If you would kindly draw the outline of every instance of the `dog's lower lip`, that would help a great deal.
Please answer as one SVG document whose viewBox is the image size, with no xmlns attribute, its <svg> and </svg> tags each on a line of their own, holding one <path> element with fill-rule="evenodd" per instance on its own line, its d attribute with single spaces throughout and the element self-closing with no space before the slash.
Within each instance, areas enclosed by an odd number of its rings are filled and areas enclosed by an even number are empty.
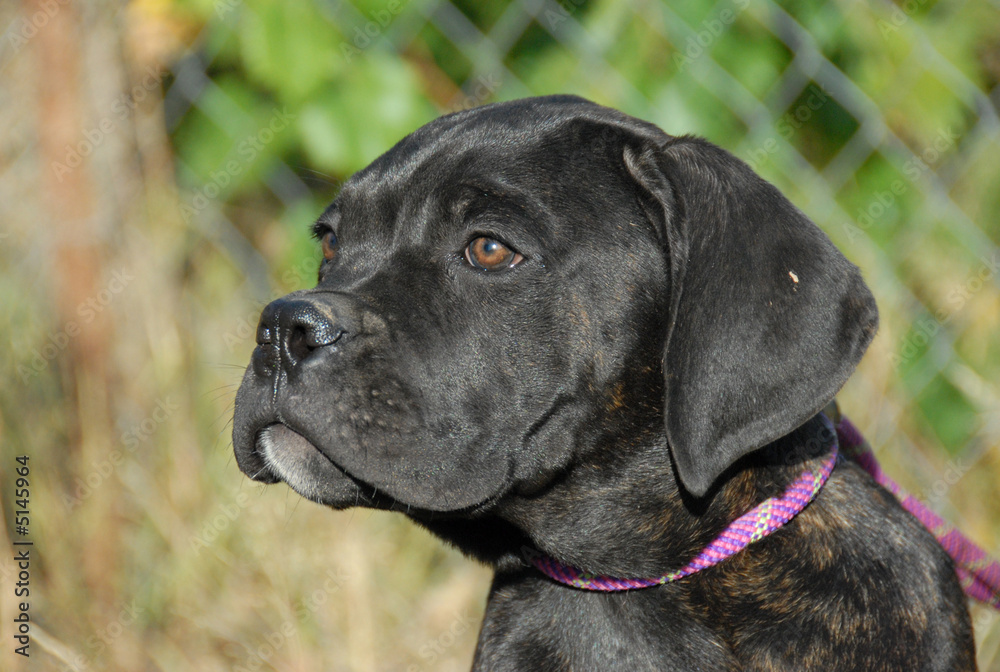
<svg viewBox="0 0 1000 672">
<path fill-rule="evenodd" d="M 467 515 L 474 512 L 486 509 L 500 497 L 500 493 L 457 511 L 433 511 L 411 506 L 382 491 L 378 488 L 352 474 L 328 456 L 325 452 L 296 430 L 280 421 L 265 426 L 256 433 L 256 449 L 267 465 L 267 472 L 275 477 L 273 482 L 284 482 L 295 489 L 292 483 L 282 474 L 282 470 L 275 462 L 275 446 L 279 448 L 285 460 L 294 459 L 295 454 L 301 457 L 320 455 L 338 472 L 352 482 L 358 488 L 361 499 L 353 501 L 353 505 L 361 504 L 381 509 L 402 511 L 414 517 L 430 519 L 450 515 Z M 509 487 L 509 482 L 500 489 L 501 493 L 507 491 Z M 272 445 L 269 451 L 264 442 L 268 442 Z"/>
<path fill-rule="evenodd" d="M 257 440 L 260 441 L 262 436 L 265 432 L 277 433 L 279 435 L 274 438 L 282 439 L 286 437 L 291 438 L 297 438 L 311 445 L 313 445 L 301 434 L 282 422 L 276 422 L 263 427 L 257 434 Z"/>
<path fill-rule="evenodd" d="M 278 422 L 266 426 L 257 433 L 256 443 L 258 452 L 265 455 L 265 448 L 263 444 L 265 435 L 268 435 L 268 440 L 280 443 L 283 451 L 288 451 L 300 453 L 313 452 L 320 454 L 343 472 L 325 453 L 301 434 L 284 423 Z"/>
<path fill-rule="evenodd" d="M 282 473 L 282 469 L 275 461 L 275 447 L 278 446 L 282 455 L 281 460 L 290 461 L 297 457 L 304 458 L 320 456 L 334 469 L 354 483 L 366 500 L 374 504 L 374 494 L 378 491 L 370 485 L 354 476 L 333 460 L 315 444 L 300 433 L 282 422 L 276 422 L 266 426 L 257 432 L 257 450 L 269 465 L 269 470 L 280 480 L 291 486 L 293 485 Z M 264 442 L 270 443 L 270 451 Z"/>
</svg>

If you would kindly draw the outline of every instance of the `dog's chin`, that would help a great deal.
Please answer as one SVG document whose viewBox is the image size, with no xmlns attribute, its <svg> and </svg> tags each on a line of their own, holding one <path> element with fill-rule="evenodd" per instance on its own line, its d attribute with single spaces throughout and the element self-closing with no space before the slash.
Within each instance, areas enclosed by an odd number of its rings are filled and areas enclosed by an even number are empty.
<svg viewBox="0 0 1000 672">
<path fill-rule="evenodd" d="M 296 492 L 307 499 L 338 509 L 358 505 L 373 505 L 363 491 L 367 489 L 359 484 L 333 462 L 316 446 L 300 434 L 282 423 L 267 426 L 257 434 L 256 445 L 257 452 L 262 456 L 267 469 L 276 479 L 283 481 Z"/>
<path fill-rule="evenodd" d="M 335 509 L 344 509 L 356 506 L 402 512 L 417 518 L 425 517 L 434 518 L 453 516 L 465 517 L 489 509 L 500 495 L 488 493 L 486 497 L 457 505 L 444 501 L 444 506 L 415 503 L 420 498 L 394 493 L 359 478 L 332 460 L 325 451 L 286 424 L 273 422 L 257 432 L 255 445 L 251 453 L 255 460 L 251 464 L 246 457 L 240 468 L 254 480 L 264 483 L 284 482 L 302 497 Z M 504 487 L 497 490 L 501 493 L 507 491 Z M 252 474 L 248 469 L 257 469 Z"/>
</svg>

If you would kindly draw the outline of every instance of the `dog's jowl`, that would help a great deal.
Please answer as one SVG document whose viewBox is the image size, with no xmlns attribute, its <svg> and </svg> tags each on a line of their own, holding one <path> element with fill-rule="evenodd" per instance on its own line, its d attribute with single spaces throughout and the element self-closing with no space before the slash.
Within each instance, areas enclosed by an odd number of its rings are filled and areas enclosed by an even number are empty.
<svg viewBox="0 0 1000 672">
<path fill-rule="evenodd" d="M 233 438 L 239 467 L 256 481 L 285 483 L 304 497 L 337 509 L 359 506 L 398 510 L 496 571 L 474 662 L 475 670 L 575 671 L 975 670 L 973 643 L 966 602 L 949 557 L 917 520 L 851 461 L 832 461 L 836 438 L 822 410 L 853 371 L 877 329 L 876 305 L 858 270 L 806 216 L 738 159 L 702 139 L 671 136 L 650 124 L 575 97 L 557 96 L 494 104 L 445 116 L 419 129 L 350 179 L 313 228 L 323 259 L 316 288 L 295 292 L 268 305 L 260 317 L 256 348 L 237 396 Z M 615 592 L 584 589 L 582 577 L 662 578 L 700 558 L 733 521 L 769 499 L 795 493 L 799 478 L 822 473 L 795 516 L 726 559 L 653 587 Z M 574 574 L 568 586 L 535 568 L 539 557 Z"/>
</svg>

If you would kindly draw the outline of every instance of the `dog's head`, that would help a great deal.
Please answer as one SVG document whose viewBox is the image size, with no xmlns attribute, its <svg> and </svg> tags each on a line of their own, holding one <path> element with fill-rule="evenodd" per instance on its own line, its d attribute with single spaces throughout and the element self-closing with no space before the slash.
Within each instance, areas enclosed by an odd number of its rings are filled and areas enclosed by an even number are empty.
<svg viewBox="0 0 1000 672">
<path fill-rule="evenodd" d="M 828 403 L 853 370 L 877 329 L 877 309 L 858 271 L 803 214 L 735 157 L 700 139 L 669 136 L 654 126 L 575 97 L 557 96 L 495 104 L 442 117 L 414 132 L 351 179 L 314 227 L 323 255 L 317 286 L 274 301 L 262 312 L 254 354 L 236 399 L 234 443 L 240 468 L 257 481 L 284 481 L 305 497 L 336 507 L 359 505 L 467 513 L 485 509 L 509 494 L 537 491 L 572 465 L 608 464 L 607 447 L 652 432 L 665 439 L 663 474 L 677 473 L 688 492 L 700 497 L 734 461 L 798 427 Z"/>
</svg>

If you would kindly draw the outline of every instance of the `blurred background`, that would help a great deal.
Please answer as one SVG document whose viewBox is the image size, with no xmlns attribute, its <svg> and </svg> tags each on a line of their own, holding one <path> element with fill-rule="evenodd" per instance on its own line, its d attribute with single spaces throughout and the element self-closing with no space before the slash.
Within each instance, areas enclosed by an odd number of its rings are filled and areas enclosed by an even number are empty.
<svg viewBox="0 0 1000 672">
<path fill-rule="evenodd" d="M 233 462 L 229 435 L 233 396 L 252 349 L 258 310 L 272 298 L 313 284 L 319 256 L 308 227 L 347 178 L 416 127 L 447 111 L 534 94 L 573 92 L 656 123 L 672 134 L 701 134 L 746 160 L 816 221 L 863 271 L 881 306 L 882 328 L 859 370 L 840 396 L 842 406 L 871 440 L 889 473 L 996 555 L 1000 547 L 1000 2 L 982 0 L 818 1 L 515 0 L 481 3 L 470 0 L 7 0 L 0 13 L 0 328 L 5 345 L 0 392 L 0 551 L 0 667 L 4 670 L 269 670 L 404 671 L 469 669 L 490 574 L 397 516 L 360 510 L 334 513 L 299 498 L 283 486 L 262 487 L 245 480 Z M 31 540 L 31 659 L 13 655 L 13 540 Z M 976 607 L 974 614 L 982 670 L 1000 670 L 1000 616 Z M 15 457 L 29 456 L 31 525 L 24 536 L 13 525 Z"/>
</svg>

